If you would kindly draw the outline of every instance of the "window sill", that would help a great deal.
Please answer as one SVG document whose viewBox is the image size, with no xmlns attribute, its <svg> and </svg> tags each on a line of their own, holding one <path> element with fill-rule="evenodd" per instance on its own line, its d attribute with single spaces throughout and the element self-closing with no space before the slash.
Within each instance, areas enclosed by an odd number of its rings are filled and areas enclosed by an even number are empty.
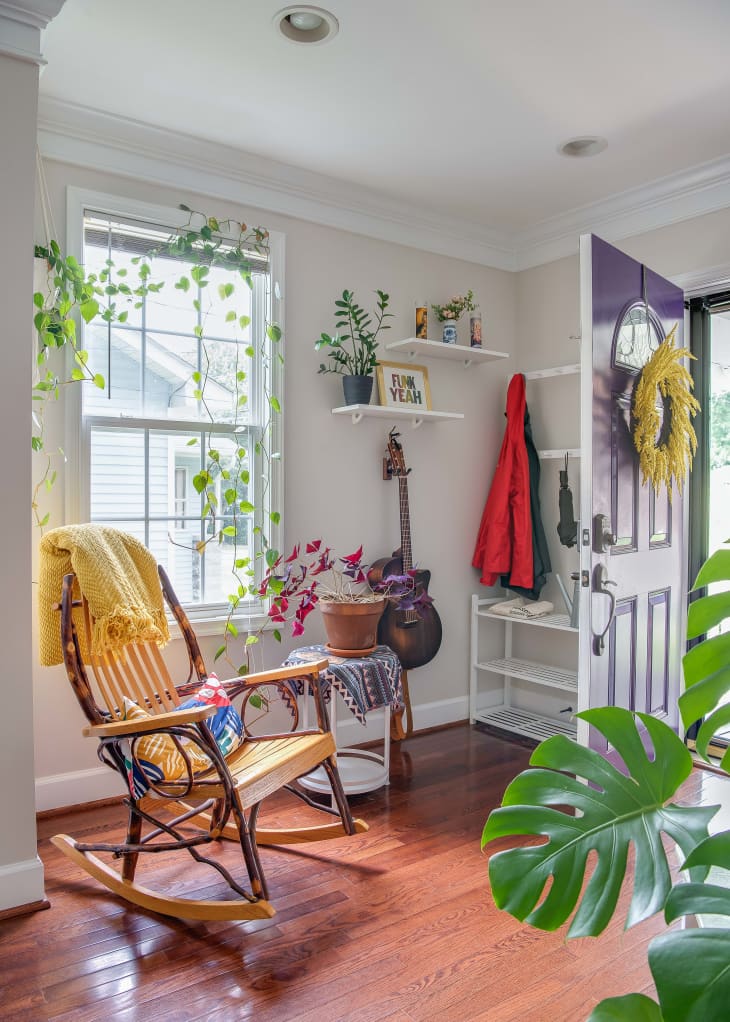
<svg viewBox="0 0 730 1022">
<path fill-rule="evenodd" d="M 186 611 L 196 637 L 222 636 L 228 619 L 227 614 L 211 615 L 201 614 L 197 616 L 192 612 Z M 271 631 L 275 626 L 264 612 L 250 615 L 241 615 L 231 619 L 240 634 L 246 634 L 258 630 Z M 171 638 L 182 638 L 182 633 L 175 619 L 168 615 Z"/>
</svg>

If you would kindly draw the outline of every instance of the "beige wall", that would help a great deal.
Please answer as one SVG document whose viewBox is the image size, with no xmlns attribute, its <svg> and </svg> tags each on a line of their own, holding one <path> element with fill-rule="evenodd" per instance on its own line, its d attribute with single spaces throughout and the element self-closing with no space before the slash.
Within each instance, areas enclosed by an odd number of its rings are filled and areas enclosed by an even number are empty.
<svg viewBox="0 0 730 1022">
<path fill-rule="evenodd" d="M 288 218 L 259 213 L 195 195 L 183 194 L 52 162 L 46 169 L 57 232 L 65 232 L 65 188 L 72 185 L 169 206 L 182 202 L 222 217 L 230 215 L 286 233 L 285 510 L 286 543 L 324 535 L 336 549 L 347 554 L 363 542 L 368 559 L 386 555 L 399 545 L 398 491 L 396 484 L 382 481 L 382 458 L 390 421 L 369 419 L 354 427 L 349 419 L 331 416 L 331 408 L 343 403 L 340 377 L 316 373 L 321 357 L 312 346 L 321 331 L 333 329 L 333 301 L 346 286 L 368 305 L 376 287 L 389 291 L 395 316 L 385 341 L 413 336 L 413 303 L 422 295 L 432 302 L 445 301 L 452 293 L 472 288 L 483 312 L 485 345 L 511 353 L 515 344 L 516 275 Z M 470 566 L 473 543 L 502 435 L 505 384 L 515 364 L 512 359 L 464 369 L 461 363 L 428 362 L 434 409 L 464 412 L 465 420 L 402 428 L 402 441 L 408 466 L 414 560 L 433 571 L 431 590 L 443 622 L 444 637 L 440 653 L 431 664 L 412 672 L 410 685 L 417 728 L 467 717 L 469 594 L 476 588 L 476 573 Z M 36 752 L 39 804 L 43 807 L 67 803 L 69 791 L 100 798 L 109 779 L 97 770 L 94 745 L 80 738 L 81 717 L 61 669 L 34 668 Z M 263 667 L 279 663 L 287 649 L 272 642 L 264 650 Z M 60 480 L 53 497 L 53 522 L 61 524 L 64 480 Z M 310 616 L 305 640 L 312 642 L 323 639 L 318 616 Z M 208 656 L 219 645 L 218 636 L 204 640 Z M 357 726 L 347 740 L 363 740 L 367 735 Z M 73 485 L 75 466 L 69 464 L 65 481 Z"/>
</svg>

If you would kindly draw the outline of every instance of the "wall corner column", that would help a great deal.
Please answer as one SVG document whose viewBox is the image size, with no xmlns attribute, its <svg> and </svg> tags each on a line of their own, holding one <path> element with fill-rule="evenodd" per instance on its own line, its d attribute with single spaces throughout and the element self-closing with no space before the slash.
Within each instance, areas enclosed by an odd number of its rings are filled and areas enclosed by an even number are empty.
<svg viewBox="0 0 730 1022">
<path fill-rule="evenodd" d="M 39 68 L 44 63 L 40 49 L 42 30 L 61 9 L 64 0 L 0 0 L 0 94 L 9 99 L 0 106 L 0 181 L 0 223 L 4 242 L 0 254 L 0 307 L 4 311 L 0 345 L 4 383 L 0 420 L 5 438 L 3 466 L 5 481 L 2 511 L 4 601 L 3 612 L 3 670 L 0 675 L 0 702 L 6 709 L 0 716 L 0 819 L 0 913 L 26 906 L 30 910 L 45 906 L 43 867 L 38 855 L 35 817 L 32 664 L 35 655 L 32 631 L 32 583 L 31 462 L 31 437 L 32 305 L 36 142 Z"/>
</svg>

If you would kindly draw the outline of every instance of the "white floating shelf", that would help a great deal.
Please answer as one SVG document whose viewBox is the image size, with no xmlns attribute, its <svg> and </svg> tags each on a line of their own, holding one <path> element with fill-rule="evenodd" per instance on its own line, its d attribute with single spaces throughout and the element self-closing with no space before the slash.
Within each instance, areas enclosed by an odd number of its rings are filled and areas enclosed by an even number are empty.
<svg viewBox="0 0 730 1022">
<path fill-rule="evenodd" d="M 395 408 L 379 405 L 353 404 L 332 409 L 332 415 L 350 415 L 354 425 L 366 417 L 373 417 L 395 419 L 409 419 L 414 429 L 419 427 L 423 422 L 430 421 L 459 420 L 464 418 L 464 413 L 446 412 L 400 408 Z"/>
<path fill-rule="evenodd" d="M 580 373 L 581 367 L 579 363 L 529 371 L 523 374 L 526 380 L 535 380 L 566 375 L 574 375 Z"/>
<path fill-rule="evenodd" d="M 509 616 L 481 610 L 477 612 L 477 616 L 484 617 L 512 624 L 526 624 L 532 626 L 567 631 L 577 634 L 578 629 L 570 625 L 570 615 L 552 613 L 532 618 L 517 616 Z"/>
<path fill-rule="evenodd" d="M 496 658 L 488 661 L 476 663 L 476 668 L 541 685 L 577 693 L 578 677 L 577 672 L 535 662 L 511 658 Z"/>
<path fill-rule="evenodd" d="M 499 706 L 475 712 L 475 720 L 501 730 L 526 736 L 537 741 L 541 741 L 556 734 L 561 734 L 575 739 L 577 732 L 577 726 L 568 719 L 559 720 L 534 714 L 528 711 L 507 706 Z"/>
<path fill-rule="evenodd" d="M 414 361 L 417 357 L 426 358 L 436 358 L 460 361 L 467 367 L 471 365 L 507 358 L 509 354 L 482 348 L 473 348 L 457 344 L 447 344 L 439 341 L 414 338 L 408 338 L 386 344 L 386 349 L 405 355 L 409 361 Z"/>
</svg>

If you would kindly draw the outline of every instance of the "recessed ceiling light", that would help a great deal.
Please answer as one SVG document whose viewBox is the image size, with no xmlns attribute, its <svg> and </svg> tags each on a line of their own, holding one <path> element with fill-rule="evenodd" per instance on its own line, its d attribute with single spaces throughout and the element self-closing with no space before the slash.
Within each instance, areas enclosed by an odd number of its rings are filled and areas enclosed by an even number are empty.
<svg viewBox="0 0 730 1022">
<path fill-rule="evenodd" d="M 296 5 L 284 8 L 277 13 L 273 20 L 275 26 L 287 39 L 293 42 L 310 44 L 321 43 L 332 38 L 338 33 L 339 23 L 333 14 L 321 8 L 308 5 Z"/>
<path fill-rule="evenodd" d="M 608 143 L 606 139 L 598 136 L 582 136 L 570 139 L 562 143 L 557 147 L 557 151 L 562 155 L 570 157 L 587 157 L 596 155 L 603 151 L 607 148 Z"/>
</svg>

